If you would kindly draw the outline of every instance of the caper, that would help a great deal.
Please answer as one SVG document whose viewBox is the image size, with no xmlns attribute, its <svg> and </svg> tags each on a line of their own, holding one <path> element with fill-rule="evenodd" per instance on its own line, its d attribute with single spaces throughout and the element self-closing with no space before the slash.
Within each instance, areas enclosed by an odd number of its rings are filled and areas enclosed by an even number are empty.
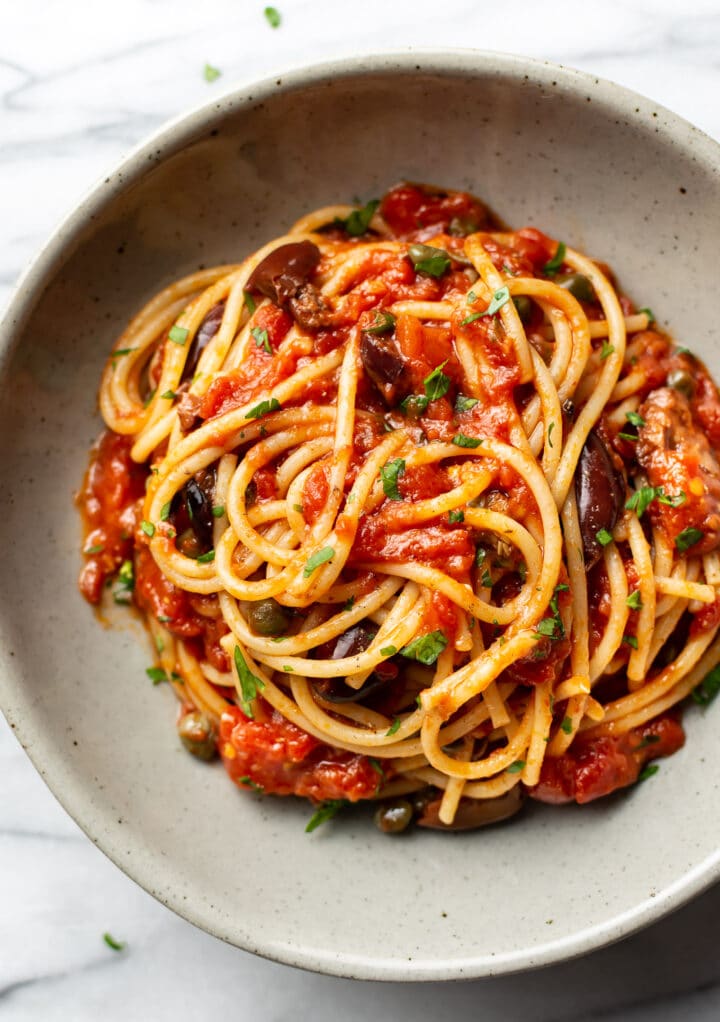
<svg viewBox="0 0 720 1022">
<path fill-rule="evenodd" d="M 213 722 L 207 714 L 201 711 L 194 710 L 183 715 L 178 722 L 177 728 L 179 737 L 183 745 L 191 754 L 204 761 L 208 761 L 214 758 L 216 754 L 216 730 Z"/>
<path fill-rule="evenodd" d="M 289 617 L 287 612 L 273 597 L 248 604 L 247 614 L 250 625 L 258 635 L 277 636 L 286 632 L 289 624 Z"/>
<path fill-rule="evenodd" d="M 695 391 L 695 382 L 691 374 L 683 368 L 669 372 L 667 378 L 667 386 L 677 390 L 684 394 L 687 398 L 692 398 Z"/>
<path fill-rule="evenodd" d="M 519 295 L 512 298 L 519 317 L 522 323 L 526 325 L 529 321 L 532 313 L 532 300 L 527 296 L 523 295 Z"/>
<path fill-rule="evenodd" d="M 589 279 L 582 274 L 575 273 L 573 274 L 561 275 L 556 278 L 556 282 L 562 287 L 567 290 L 579 301 L 589 303 L 593 303 L 597 302 L 595 291 Z"/>
<path fill-rule="evenodd" d="M 379 830 L 388 834 L 395 834 L 403 832 L 409 825 L 413 817 L 413 810 L 410 802 L 404 799 L 398 799 L 386 802 L 380 805 L 375 814 L 374 821 Z"/>
</svg>

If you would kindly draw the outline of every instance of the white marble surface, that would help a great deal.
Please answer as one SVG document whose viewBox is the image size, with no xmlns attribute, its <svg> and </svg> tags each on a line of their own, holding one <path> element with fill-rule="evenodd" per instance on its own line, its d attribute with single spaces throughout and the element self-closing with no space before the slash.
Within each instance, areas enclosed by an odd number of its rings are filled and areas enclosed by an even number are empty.
<svg viewBox="0 0 720 1022">
<path fill-rule="evenodd" d="M 470 45 L 521 53 L 562 62 L 612 79 L 653 97 L 720 139 L 720 4 L 715 0 L 695 0 L 691 11 L 672 0 L 512 0 L 497 6 L 482 0 L 368 0 L 359 5 L 336 0 L 278 0 L 283 25 L 275 31 L 263 20 L 263 0 L 125 0 L 119 5 L 86 0 L 5 0 L 0 9 L 0 302 L 8 297 L 15 278 L 57 221 L 104 171 L 164 120 L 243 79 L 263 76 L 289 64 L 381 48 Z M 358 983 L 306 974 L 244 954 L 198 931 L 160 906 L 109 863 L 57 805 L 0 718 L 0 1020 L 151 1020 L 229 1018 L 265 1022 L 295 1019 L 434 1019 L 446 1016 L 511 1020 L 707 1020 L 720 1018 L 720 962 L 715 950 L 720 889 L 714 890 L 672 917 L 621 944 L 572 963 L 521 976 L 449 986 Z M 125 951 L 113 953 L 101 940 L 105 930 L 127 943 Z M 217 82 L 207 84 L 202 73 L 206 61 L 223 70 Z"/>
</svg>

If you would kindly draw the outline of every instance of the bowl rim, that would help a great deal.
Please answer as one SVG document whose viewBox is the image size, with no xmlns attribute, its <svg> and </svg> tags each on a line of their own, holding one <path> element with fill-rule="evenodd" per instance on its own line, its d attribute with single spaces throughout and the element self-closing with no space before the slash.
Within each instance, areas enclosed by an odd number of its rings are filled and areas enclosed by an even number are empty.
<svg viewBox="0 0 720 1022">
<path fill-rule="evenodd" d="M 291 62 L 255 81 L 251 76 L 234 81 L 223 91 L 166 121 L 136 146 L 89 189 L 62 218 L 16 282 L 0 321 L 0 382 L 6 371 L 30 314 L 50 280 L 105 208 L 152 169 L 232 112 L 251 107 L 282 91 L 296 91 L 331 80 L 387 74 L 405 76 L 418 72 L 453 77 L 472 77 L 493 73 L 502 78 L 558 88 L 568 94 L 591 93 L 593 100 L 641 124 L 652 123 L 654 131 L 680 145 L 708 170 L 720 176 L 720 144 L 694 125 L 660 104 L 610 80 L 556 63 L 492 50 L 430 47 L 380 50 L 312 62 Z M 53 753 L 30 719 L 24 720 L 22 688 L 11 680 L 11 670 L 0 670 L 0 706 L 10 727 L 49 789 L 90 840 L 134 882 L 190 923 L 231 944 L 273 961 L 337 977 L 394 981 L 429 981 L 465 979 L 513 973 L 567 961 L 612 943 L 671 913 L 720 879 L 720 848 L 670 884 L 620 914 L 539 946 L 493 955 L 474 955 L 465 959 L 400 961 L 292 946 L 270 940 L 256 943 L 249 939 L 241 942 L 228 926 L 211 918 L 210 913 L 167 889 L 156 890 L 138 843 L 135 856 L 127 854 L 128 835 L 95 834 L 94 810 L 88 806 L 81 783 L 67 785 L 53 779 Z"/>
</svg>

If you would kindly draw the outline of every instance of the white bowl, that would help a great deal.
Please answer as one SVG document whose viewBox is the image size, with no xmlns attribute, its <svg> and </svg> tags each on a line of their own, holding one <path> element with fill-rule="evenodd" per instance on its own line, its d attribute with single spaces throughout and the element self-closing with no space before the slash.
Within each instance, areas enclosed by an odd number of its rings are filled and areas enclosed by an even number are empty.
<svg viewBox="0 0 720 1022">
<path fill-rule="evenodd" d="M 656 919 L 714 882 L 720 869 L 720 788 L 715 767 L 720 710 L 687 711 L 688 744 L 652 780 L 627 793 L 587 807 L 534 807 L 505 826 L 458 835 L 419 832 L 393 840 L 378 833 L 366 814 L 349 814 L 307 836 L 305 804 L 238 793 L 222 773 L 183 754 L 175 735 L 173 694 L 150 684 L 143 673 L 151 654 L 139 624 L 103 629 L 78 593 L 80 524 L 71 499 L 83 475 L 89 446 L 99 430 L 95 394 L 105 356 L 125 320 L 159 287 L 202 264 L 236 261 L 315 206 L 378 195 L 401 177 L 471 189 L 511 225 L 536 224 L 611 264 L 628 292 L 719 373 L 714 274 L 720 233 L 720 148 L 669 112 L 619 87 L 560 67 L 484 52 L 375 56 L 301 70 L 230 93 L 163 129 L 98 186 L 57 231 L 23 279 L 0 331 L 0 492 L 3 496 L 0 700 L 9 721 L 49 786 L 90 837 L 133 879 L 192 922 L 238 946 L 284 962 L 338 975 L 378 979 L 451 979 L 529 968 L 587 952 Z"/>
</svg>

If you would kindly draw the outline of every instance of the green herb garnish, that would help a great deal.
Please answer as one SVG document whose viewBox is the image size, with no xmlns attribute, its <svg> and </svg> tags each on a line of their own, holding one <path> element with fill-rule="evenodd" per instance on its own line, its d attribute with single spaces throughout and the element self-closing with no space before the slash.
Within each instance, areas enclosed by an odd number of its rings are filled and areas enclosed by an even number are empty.
<svg viewBox="0 0 720 1022">
<path fill-rule="evenodd" d="M 318 827 L 333 818 L 334 816 L 348 805 L 347 800 L 340 799 L 326 801 L 321 803 L 309 821 L 305 828 L 305 833 L 310 833 Z"/>
<path fill-rule="evenodd" d="M 365 332 L 374 335 L 380 335 L 388 332 L 392 330 L 396 323 L 396 319 L 393 314 L 386 310 L 377 310 L 373 324 L 365 328 Z"/>
<path fill-rule="evenodd" d="M 268 5 L 264 10 L 264 15 L 271 28 L 276 29 L 281 26 L 281 15 L 277 8 Z"/>
<path fill-rule="evenodd" d="M 403 499 L 398 487 L 398 480 L 400 476 L 404 474 L 406 466 L 405 459 L 397 458 L 386 463 L 380 470 L 380 476 L 385 494 L 388 499 L 399 501 Z"/>
<path fill-rule="evenodd" d="M 401 721 L 400 717 L 395 717 L 389 729 L 387 731 L 385 735 L 389 737 L 394 735 L 399 729 L 401 725 Z"/>
<path fill-rule="evenodd" d="M 701 541 L 704 537 L 702 530 L 692 527 L 686 527 L 679 535 L 675 537 L 675 545 L 679 552 L 684 552 Z"/>
<path fill-rule="evenodd" d="M 276 398 L 272 398 L 260 402 L 259 404 L 253 407 L 250 411 L 246 413 L 245 419 L 253 419 L 261 417 L 269 413 L 281 410 L 282 406 Z"/>
<path fill-rule="evenodd" d="M 613 539 L 612 534 L 607 530 L 603 528 L 599 530 L 596 534 L 596 538 L 599 543 L 603 546 L 607 546 Z"/>
<path fill-rule="evenodd" d="M 716 697 L 720 691 L 720 664 L 714 667 L 692 691 L 692 698 L 698 705 L 705 706 L 709 705 Z"/>
<path fill-rule="evenodd" d="M 462 433 L 457 433 L 452 439 L 452 444 L 462 448 L 467 448 L 474 449 L 480 447 L 483 441 L 481 439 L 470 437 Z"/>
<path fill-rule="evenodd" d="M 309 558 L 304 567 L 303 572 L 304 577 L 307 578 L 320 566 L 325 563 L 332 560 L 335 554 L 335 549 L 331 546 L 327 546 L 317 551 Z"/>
<path fill-rule="evenodd" d="M 440 277 L 448 270 L 451 264 L 450 256 L 444 250 L 415 242 L 408 248 L 408 256 L 413 264 L 416 271 L 423 272 L 434 277 Z"/>
<path fill-rule="evenodd" d="M 174 343 L 180 346 L 184 346 L 186 342 L 189 333 L 188 329 L 175 325 L 168 331 L 168 338 Z"/>
<path fill-rule="evenodd" d="M 400 650 L 401 654 L 408 658 L 414 659 L 428 667 L 434 664 L 447 645 L 448 640 L 442 631 L 437 630 L 419 637 L 413 640 Z"/>
<path fill-rule="evenodd" d="M 126 942 L 121 942 L 116 940 L 108 933 L 103 933 L 103 940 L 109 948 L 115 951 L 122 951 L 126 946 Z"/>
<path fill-rule="evenodd" d="M 142 520 L 141 525 L 141 531 L 149 537 L 153 537 L 155 533 L 155 528 L 154 524 L 146 520 Z"/>
<path fill-rule="evenodd" d="M 259 327 L 254 327 L 251 331 L 251 335 L 255 340 L 256 346 L 264 349 L 268 354 L 272 354 L 272 347 L 271 347 L 267 330 Z"/>
<path fill-rule="evenodd" d="M 543 267 L 543 273 L 547 276 L 554 276 L 560 269 L 564 261 L 566 253 L 566 246 L 564 242 L 560 241 L 558 245 L 555 253 L 551 260 L 546 263 Z"/>
<path fill-rule="evenodd" d="M 455 402 L 455 411 L 460 414 L 471 409 L 478 403 L 478 399 L 467 397 L 459 393 Z"/>
<path fill-rule="evenodd" d="M 253 719 L 251 703 L 265 686 L 264 682 L 250 671 L 240 648 L 236 645 L 234 651 L 234 662 L 241 689 L 241 707 L 248 718 Z"/>
<path fill-rule="evenodd" d="M 643 606 L 641 598 L 641 594 L 639 590 L 636 590 L 628 596 L 626 600 L 626 605 L 633 610 L 640 610 Z"/>
</svg>

